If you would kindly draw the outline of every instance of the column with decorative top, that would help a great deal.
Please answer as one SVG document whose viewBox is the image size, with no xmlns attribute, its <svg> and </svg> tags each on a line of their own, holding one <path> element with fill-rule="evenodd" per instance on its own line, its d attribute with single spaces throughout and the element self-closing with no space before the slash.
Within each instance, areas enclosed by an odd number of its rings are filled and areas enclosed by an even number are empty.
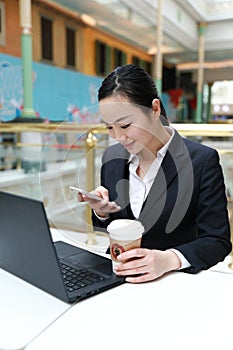
<svg viewBox="0 0 233 350">
<path fill-rule="evenodd" d="M 23 106 L 22 117 L 29 118 L 37 117 L 33 107 L 33 89 L 32 66 L 32 35 L 31 12 L 31 0 L 20 0 L 20 15 L 21 37 L 21 53 L 22 57 L 23 79 Z"/>
</svg>

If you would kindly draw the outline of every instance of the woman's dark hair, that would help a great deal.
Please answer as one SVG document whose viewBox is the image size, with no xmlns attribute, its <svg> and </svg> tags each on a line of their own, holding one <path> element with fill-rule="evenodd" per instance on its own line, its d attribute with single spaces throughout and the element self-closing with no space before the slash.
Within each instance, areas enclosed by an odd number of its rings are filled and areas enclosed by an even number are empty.
<svg viewBox="0 0 233 350">
<path fill-rule="evenodd" d="M 152 107 L 152 101 L 156 98 L 160 100 L 161 111 L 161 115 L 167 119 L 167 115 L 164 107 L 160 98 L 159 98 L 157 89 L 153 80 L 150 75 L 141 68 L 132 64 L 116 67 L 104 80 L 98 92 L 98 99 L 99 101 L 107 97 L 109 97 L 115 94 L 118 94 L 127 98 L 133 103 L 137 104 L 137 105 L 151 109 Z"/>
</svg>

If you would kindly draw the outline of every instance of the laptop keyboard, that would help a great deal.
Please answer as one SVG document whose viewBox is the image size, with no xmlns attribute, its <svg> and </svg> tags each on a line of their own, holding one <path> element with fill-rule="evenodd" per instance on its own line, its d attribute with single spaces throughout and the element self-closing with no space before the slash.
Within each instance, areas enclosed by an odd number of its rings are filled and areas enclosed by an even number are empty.
<svg viewBox="0 0 233 350">
<path fill-rule="evenodd" d="M 71 292 L 87 286 L 97 282 L 102 281 L 106 278 L 90 271 L 80 266 L 76 266 L 75 268 L 69 266 L 65 264 L 60 262 L 60 267 L 66 287 L 69 292 Z"/>
</svg>

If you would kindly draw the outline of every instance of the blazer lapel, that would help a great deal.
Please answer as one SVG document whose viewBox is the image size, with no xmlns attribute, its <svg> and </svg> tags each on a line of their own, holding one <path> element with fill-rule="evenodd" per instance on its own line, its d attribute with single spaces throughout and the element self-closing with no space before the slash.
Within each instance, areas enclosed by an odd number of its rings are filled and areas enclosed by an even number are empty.
<svg viewBox="0 0 233 350">
<path fill-rule="evenodd" d="M 139 221 L 143 222 L 144 226 L 146 227 L 146 231 L 154 225 L 161 215 L 164 208 L 167 196 L 168 188 L 173 184 L 176 179 L 177 182 L 177 177 L 179 173 L 185 164 L 184 159 L 186 154 L 184 143 L 180 135 L 175 131 L 174 136 L 169 146 L 166 154 L 163 160 L 160 168 L 149 193 L 140 213 L 139 217 Z M 178 185 L 174 187 L 174 197 L 176 196 L 177 190 Z"/>
<path fill-rule="evenodd" d="M 107 158 L 107 161 L 111 160 L 111 168 L 114 168 L 114 172 L 111 173 L 111 182 L 113 179 L 116 184 L 115 190 L 114 200 L 121 208 L 120 213 L 116 213 L 114 214 L 117 218 L 118 214 L 122 217 L 129 217 L 135 219 L 130 206 L 129 191 L 129 164 L 128 162 L 130 154 L 127 152 L 123 146 L 119 144 L 117 151 L 117 158 L 115 154 L 112 158 L 110 157 Z"/>
<path fill-rule="evenodd" d="M 130 205 L 129 190 L 129 167 L 128 160 L 126 160 L 121 162 L 122 167 L 121 165 L 119 168 L 119 161 L 117 165 L 118 167 L 117 174 L 118 172 L 118 179 L 119 179 L 116 185 L 116 189 L 117 195 L 116 202 L 121 208 L 121 215 L 124 217 L 129 217 L 127 216 L 133 217 L 133 216 Z"/>
</svg>

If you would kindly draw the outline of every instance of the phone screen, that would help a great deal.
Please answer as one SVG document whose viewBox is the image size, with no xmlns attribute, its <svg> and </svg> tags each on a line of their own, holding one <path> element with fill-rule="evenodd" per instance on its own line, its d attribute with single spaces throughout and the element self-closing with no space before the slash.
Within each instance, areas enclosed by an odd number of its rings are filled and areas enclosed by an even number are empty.
<svg viewBox="0 0 233 350">
<path fill-rule="evenodd" d="M 104 199 L 91 193 L 85 190 L 71 186 L 69 187 L 71 191 L 75 191 L 80 193 L 83 194 L 91 199 L 93 199 L 99 201 L 103 200 Z"/>
</svg>

